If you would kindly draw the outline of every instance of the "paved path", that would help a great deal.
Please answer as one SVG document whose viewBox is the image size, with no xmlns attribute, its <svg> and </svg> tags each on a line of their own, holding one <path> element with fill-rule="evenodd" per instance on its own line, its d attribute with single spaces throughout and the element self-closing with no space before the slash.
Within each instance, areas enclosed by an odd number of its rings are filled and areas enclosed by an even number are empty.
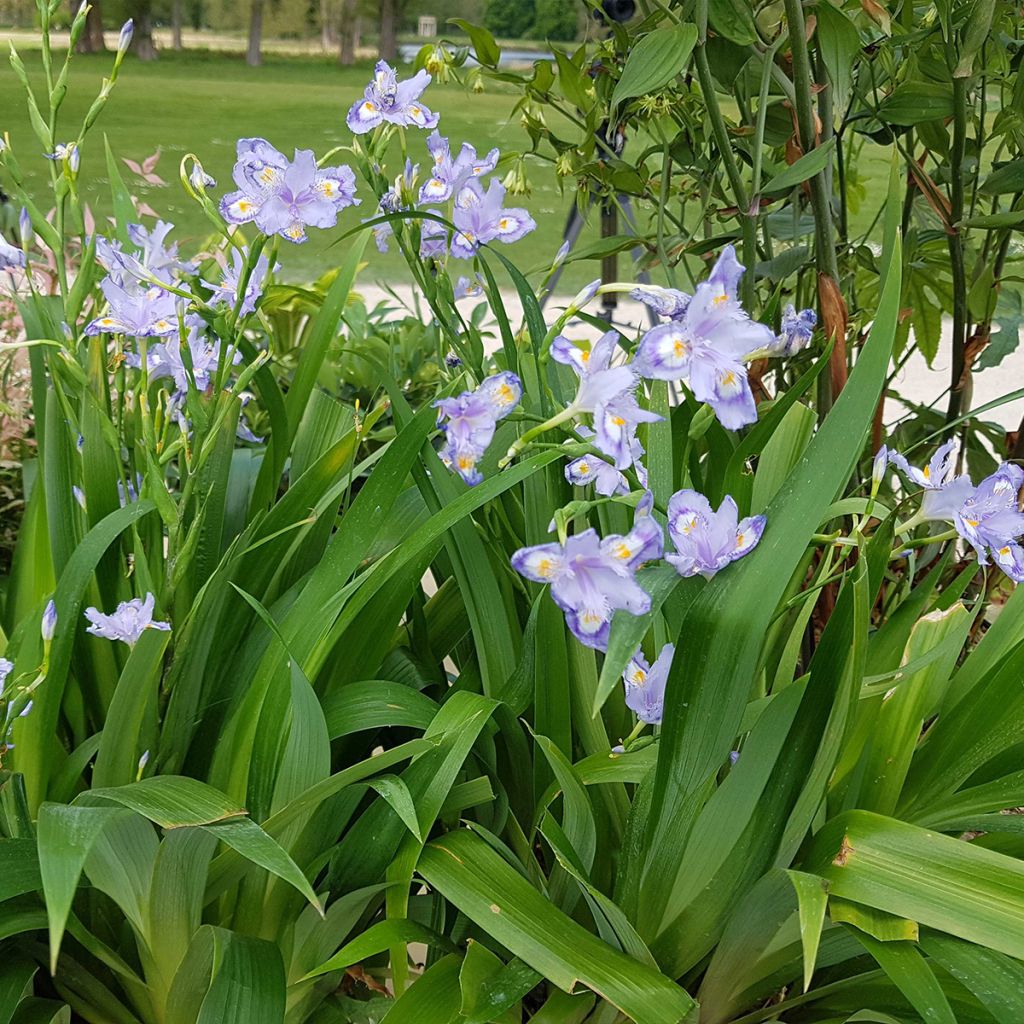
<svg viewBox="0 0 1024 1024">
<path fill-rule="evenodd" d="M 944 325 L 944 337 L 933 367 L 929 368 L 923 357 L 915 353 L 895 378 L 893 388 L 914 402 L 927 405 L 936 402 L 936 409 L 945 410 L 944 394 L 949 384 L 951 343 L 949 337 L 949 322 Z M 997 366 L 974 375 L 971 407 L 976 408 L 1024 387 L 1024 344 Z M 1024 414 L 1024 399 L 1017 399 L 985 414 L 983 418 L 999 424 L 1008 430 L 1016 430 Z M 633 328 L 647 324 L 646 309 L 642 304 L 620 297 L 615 322 L 621 326 Z M 383 289 L 369 283 L 358 282 L 357 290 L 371 306 L 380 301 L 394 305 L 394 299 Z M 516 325 L 522 317 L 522 306 L 516 293 L 502 293 L 510 322 Z M 900 402 L 890 399 L 886 406 L 886 422 L 890 425 L 907 413 L 907 408 Z M 565 307 L 571 296 L 552 298 L 546 310 L 548 323 Z M 573 332 L 577 336 L 597 335 L 596 329 L 581 323 Z M 411 306 L 412 292 L 411 286 L 398 286 L 395 291 Z M 482 299 L 460 299 L 460 307 L 468 312 Z M 591 306 L 591 312 L 598 312 L 598 299 Z"/>
</svg>

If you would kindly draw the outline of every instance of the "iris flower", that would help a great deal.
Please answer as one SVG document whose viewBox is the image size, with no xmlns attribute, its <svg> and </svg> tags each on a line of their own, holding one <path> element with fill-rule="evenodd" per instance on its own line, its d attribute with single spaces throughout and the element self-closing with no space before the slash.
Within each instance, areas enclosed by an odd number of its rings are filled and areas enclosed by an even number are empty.
<svg viewBox="0 0 1024 1024">
<path fill-rule="evenodd" d="M 625 703 L 643 723 L 658 725 L 662 722 L 665 690 L 675 651 L 674 645 L 669 643 L 664 645 L 653 665 L 649 665 L 640 649 L 631 658 L 623 675 L 625 687 Z"/>
<path fill-rule="evenodd" d="M 105 314 L 92 320 L 85 329 L 85 335 L 92 336 L 107 333 L 117 333 L 138 337 L 160 337 L 172 335 L 178 330 L 175 295 L 158 286 L 145 287 L 134 280 L 127 280 L 120 284 L 111 275 L 102 281 L 100 286 L 109 307 Z"/>
<path fill-rule="evenodd" d="M 662 293 L 660 300 L 672 319 L 647 331 L 638 345 L 634 362 L 641 376 L 664 380 L 678 380 L 687 377 L 696 399 L 709 404 L 724 427 L 734 430 L 756 421 L 757 412 L 743 360 L 753 352 L 770 347 L 776 339 L 769 327 L 751 320 L 738 301 L 736 289 L 744 268 L 738 263 L 733 246 L 726 246 L 707 280 L 698 285 L 693 296 L 687 301 L 683 293 Z"/>
<path fill-rule="evenodd" d="M 335 225 L 339 211 L 360 202 L 355 196 L 355 175 L 348 166 L 318 168 L 313 150 L 297 150 L 291 163 L 264 139 L 239 139 L 233 177 L 238 190 L 223 196 L 220 206 L 222 216 L 231 223 L 240 224 L 252 221 L 266 234 L 277 234 L 297 244 L 306 240 L 305 227 L 329 228 Z"/>
<path fill-rule="evenodd" d="M 638 507 L 633 529 L 627 535 L 610 535 L 602 540 L 593 528 L 569 537 L 563 543 L 550 543 L 521 548 L 512 555 L 512 567 L 529 580 L 551 586 L 551 598 L 564 613 L 569 629 L 584 645 L 606 651 L 612 616 L 616 610 L 625 610 L 635 615 L 645 614 L 651 607 L 650 597 L 635 580 L 635 571 L 642 562 L 661 557 L 663 550 L 662 530 L 649 514 L 649 502 Z"/>
<path fill-rule="evenodd" d="M 519 377 L 509 371 L 503 371 L 485 379 L 477 389 L 465 392 L 455 397 L 436 400 L 433 404 L 438 410 L 438 425 L 445 428 L 446 442 L 439 454 L 446 466 L 456 472 L 470 487 L 480 483 L 483 478 L 476 465 L 493 439 L 497 423 L 511 412 L 518 404 L 522 395 L 522 385 Z"/>
<path fill-rule="evenodd" d="M 773 356 L 788 357 L 800 352 L 808 346 L 817 322 L 817 313 L 809 307 L 798 312 L 792 304 L 787 304 L 782 313 L 780 333 L 768 348 L 769 354 Z"/>
<path fill-rule="evenodd" d="M 354 104 L 347 115 L 346 122 L 353 134 L 365 134 L 385 122 L 403 127 L 408 126 L 429 129 L 436 127 L 439 117 L 418 101 L 431 80 L 431 76 L 422 69 L 410 79 L 399 83 L 395 69 L 384 61 L 380 61 L 375 66 L 374 77 L 365 89 L 364 98 Z"/>
<path fill-rule="evenodd" d="M 1024 533 L 1024 515 L 1019 510 L 1019 493 L 1024 480 L 1024 469 L 1012 463 L 1002 463 L 994 473 L 981 482 L 966 498 L 952 517 L 957 532 L 977 551 L 979 565 L 989 565 L 989 553 L 995 562 L 1015 582 L 1024 581 L 1024 551 L 1017 539 Z"/>
<path fill-rule="evenodd" d="M 629 485 L 624 475 L 611 464 L 593 455 L 588 454 L 574 460 L 565 466 L 565 477 L 572 484 L 583 488 L 593 484 L 597 493 L 606 496 L 629 493 Z"/>
<path fill-rule="evenodd" d="M 242 301 L 238 313 L 243 316 L 253 313 L 262 294 L 265 280 L 269 270 L 269 259 L 267 255 L 261 255 L 253 268 L 246 286 L 244 297 L 240 295 L 240 284 L 246 260 L 240 252 L 235 249 L 232 253 L 232 265 L 223 267 L 220 285 L 205 281 L 201 282 L 213 292 L 208 301 L 211 306 L 226 305 L 233 310 L 240 297 Z"/>
<path fill-rule="evenodd" d="M 498 162 L 499 150 L 493 147 L 484 158 L 478 158 L 475 147 L 465 142 L 456 157 L 452 156 L 449 141 L 435 130 L 427 139 L 427 146 L 433 158 L 431 175 L 421 188 L 419 194 L 419 202 L 424 203 L 445 202 L 462 189 L 469 178 L 477 178 L 493 170 Z"/>
<path fill-rule="evenodd" d="M 949 521 L 954 520 L 955 514 L 973 490 L 972 482 L 967 475 L 955 476 L 960 444 L 956 437 L 943 445 L 937 450 L 928 464 L 920 468 L 911 466 L 903 455 L 895 451 L 888 451 L 888 460 L 910 481 L 924 489 L 924 495 L 917 519 Z"/>
<path fill-rule="evenodd" d="M 109 615 L 104 614 L 94 607 L 87 608 L 84 613 L 90 624 L 85 631 L 96 636 L 122 642 L 133 648 L 146 628 L 169 631 L 170 623 L 153 620 L 155 600 L 153 594 L 147 593 L 145 600 L 137 598 L 119 603 L 115 611 Z"/>
<path fill-rule="evenodd" d="M 8 270 L 25 267 L 26 263 L 25 253 L 22 249 L 10 244 L 0 234 L 0 270 Z"/>
<path fill-rule="evenodd" d="M 457 229 L 451 243 L 451 254 L 457 258 L 466 259 L 472 258 L 480 245 L 496 240 L 506 243 L 511 243 L 521 238 L 537 226 L 526 210 L 518 208 L 503 208 L 506 189 L 496 178 L 491 180 L 486 192 L 476 178 L 470 178 L 458 192 L 453 215 L 453 221 Z"/>
<path fill-rule="evenodd" d="M 666 555 L 666 560 L 675 566 L 680 575 L 686 577 L 700 575 L 709 579 L 725 566 L 749 553 L 759 543 L 765 526 L 766 516 L 758 515 L 738 521 L 738 508 L 731 496 L 726 496 L 717 511 L 712 510 L 707 498 L 696 491 L 685 489 L 675 493 L 668 503 L 668 530 L 676 551 Z"/>
<path fill-rule="evenodd" d="M 603 335 L 590 350 L 581 349 L 561 334 L 552 342 L 550 352 L 553 359 L 574 369 L 579 379 L 578 391 L 569 408 L 574 413 L 593 413 L 596 446 L 614 460 L 615 469 L 623 470 L 633 464 L 636 428 L 639 423 L 659 421 L 662 417 L 640 407 L 633 395 L 639 379 L 633 369 L 625 365 L 610 366 L 617 344 L 617 332 L 611 331 Z"/>
<path fill-rule="evenodd" d="M 190 386 L 189 372 L 185 365 L 180 344 L 175 338 L 165 343 L 156 345 L 147 356 L 147 368 L 150 378 L 169 376 L 175 381 L 176 397 L 185 396 Z M 189 331 L 187 341 L 191 364 L 191 371 L 197 390 L 201 393 L 208 389 L 219 360 L 220 342 L 209 343 L 194 325 Z M 233 355 L 233 363 L 241 361 L 241 353 L 236 350 Z M 133 365 L 140 365 L 137 356 L 133 361 Z"/>
<path fill-rule="evenodd" d="M 98 261 L 107 271 L 109 276 L 119 286 L 128 287 L 134 282 L 140 283 L 143 288 L 149 287 L 154 277 L 169 284 L 175 276 L 194 272 L 195 264 L 179 259 L 177 243 L 168 245 L 165 240 L 174 227 L 170 222 L 159 221 L 151 230 L 140 224 L 131 224 L 127 226 L 128 237 L 138 252 L 125 252 L 121 241 L 97 237 L 96 242 L 96 253 Z"/>
</svg>

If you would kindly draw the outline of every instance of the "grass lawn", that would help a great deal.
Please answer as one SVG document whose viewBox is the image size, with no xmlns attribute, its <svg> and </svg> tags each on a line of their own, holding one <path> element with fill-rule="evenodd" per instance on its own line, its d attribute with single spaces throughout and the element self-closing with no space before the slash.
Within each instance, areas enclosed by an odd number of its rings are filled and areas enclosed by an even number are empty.
<svg viewBox="0 0 1024 1024">
<path fill-rule="evenodd" d="M 178 165 L 185 152 L 195 152 L 223 190 L 233 188 L 230 175 L 237 137 L 260 135 L 289 155 L 294 147 L 313 148 L 319 155 L 351 137 L 343 118 L 370 78 L 370 64 L 342 69 L 328 59 L 269 57 L 262 68 L 250 68 L 239 57 L 205 52 L 165 53 L 152 65 L 128 58 L 108 104 L 81 153 L 86 200 L 99 217 L 110 210 L 103 146 L 104 131 L 117 155 L 139 161 L 161 146 L 163 153 L 156 172 L 169 184 L 165 187 L 148 185 L 122 165 L 121 171 L 132 192 L 177 226 L 176 238 L 187 243 L 207 236 L 208 221 L 179 185 Z M 441 116 L 440 129 L 455 142 L 471 141 L 483 152 L 496 145 L 505 152 L 524 148 L 528 141 L 516 118 L 509 118 L 516 97 L 510 92 L 467 93 L 461 86 L 432 84 L 425 99 Z M 508 250 L 524 268 L 536 267 L 557 252 L 570 199 L 561 195 L 547 166 L 538 166 L 531 196 L 514 198 L 514 204 L 528 207 L 537 222 L 538 230 Z M 21 86 L 5 62 L 0 69 L 0 130 L 8 130 L 31 192 L 45 201 L 49 169 L 29 122 Z M 362 206 L 343 212 L 337 231 L 310 231 L 310 241 L 298 247 L 282 244 L 280 257 L 286 278 L 311 279 L 340 260 L 344 247 L 329 247 L 341 232 L 375 211 L 366 192 Z M 73 62 L 70 89 L 62 111 L 58 138 L 72 138 L 109 68 L 109 58 L 80 55 Z M 408 274 L 398 253 L 379 256 L 374 249 L 367 276 L 380 280 L 403 280 Z M 425 167 L 429 162 L 424 133 L 409 133 L 409 156 Z M 42 85 L 35 52 L 23 54 L 34 84 Z M 397 174 L 402 162 L 396 149 L 391 165 Z M 584 281 L 589 273 L 581 268 L 572 278 Z"/>
<path fill-rule="evenodd" d="M 178 180 L 178 165 L 185 152 L 195 152 L 223 190 L 232 188 L 230 175 L 237 137 L 261 135 L 288 154 L 296 145 L 323 153 L 350 137 L 343 118 L 370 78 L 370 64 L 342 69 L 328 58 L 268 56 L 263 67 L 250 69 L 239 56 L 208 51 L 164 52 L 156 63 L 146 64 L 127 58 L 109 104 L 87 140 L 82 156 L 85 197 L 100 221 L 110 207 L 102 139 L 105 131 L 116 154 L 139 161 L 160 147 L 164 151 L 157 170 L 168 186 L 149 186 L 123 165 L 121 170 L 133 193 L 178 227 L 174 235 L 188 249 L 208 235 L 208 221 L 183 191 Z M 504 152 L 527 148 L 528 140 L 512 111 L 516 94 L 491 85 L 485 94 L 471 94 L 456 84 L 432 84 L 425 99 L 441 116 L 440 129 L 455 142 L 472 141 L 480 152 L 497 145 Z M 560 193 L 549 164 L 536 163 L 532 176 L 533 194 L 511 200 L 531 210 L 538 230 L 506 250 L 525 271 L 544 265 L 558 249 L 573 192 Z M 0 71 L 0 131 L 8 129 L 31 192 L 45 201 L 49 170 L 29 123 L 21 87 L 5 62 Z M 345 246 L 330 247 L 340 233 L 374 212 L 367 193 L 362 206 L 344 213 L 337 231 L 311 231 L 309 243 L 295 247 L 282 243 L 280 257 L 285 278 L 308 281 L 340 261 Z M 110 58 L 79 55 L 73 61 L 70 90 L 61 113 L 60 139 L 72 138 L 110 66 Z M 381 256 L 370 245 L 371 260 L 363 278 L 379 281 L 405 281 L 409 274 L 397 252 Z M 871 146 L 873 151 L 860 168 L 869 198 L 880 194 L 871 181 L 885 175 L 885 151 Z M 559 291 L 573 290 L 600 273 L 597 263 L 587 262 L 568 266 Z M 425 166 L 429 160 L 422 133 L 409 133 L 409 155 Z M 23 54 L 34 84 L 42 86 L 37 52 L 26 49 Z M 584 234 L 581 245 L 598 237 L 596 214 Z M 854 224 L 869 222 L 873 209 L 854 212 Z M 397 174 L 401 161 L 397 150 L 390 164 Z M 622 271 L 625 275 L 629 257 L 622 256 Z"/>
</svg>

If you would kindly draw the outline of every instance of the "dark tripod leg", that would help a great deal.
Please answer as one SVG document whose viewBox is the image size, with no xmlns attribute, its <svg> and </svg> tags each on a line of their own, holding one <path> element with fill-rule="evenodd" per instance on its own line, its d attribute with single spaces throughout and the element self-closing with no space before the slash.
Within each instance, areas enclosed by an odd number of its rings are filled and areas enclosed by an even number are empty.
<svg viewBox="0 0 1024 1024">
<path fill-rule="evenodd" d="M 623 213 L 627 231 L 634 237 L 638 237 L 633 209 L 629 197 L 621 194 L 617 198 Z M 636 280 L 642 284 L 651 284 L 650 274 L 646 270 L 636 273 Z M 630 250 L 636 266 L 643 256 L 643 250 L 639 245 Z M 650 307 L 646 307 L 647 316 L 651 327 L 656 326 L 658 322 L 658 317 Z"/>
<path fill-rule="evenodd" d="M 585 217 L 574 203 L 570 210 L 563 236 L 563 241 L 569 245 L 569 252 L 576 245 L 585 223 Z M 543 309 L 547 301 L 554 293 L 558 282 L 562 274 L 565 265 L 564 261 L 551 276 L 544 292 L 539 298 L 539 306 Z M 588 213 L 595 200 L 591 197 L 588 204 Z"/>
</svg>

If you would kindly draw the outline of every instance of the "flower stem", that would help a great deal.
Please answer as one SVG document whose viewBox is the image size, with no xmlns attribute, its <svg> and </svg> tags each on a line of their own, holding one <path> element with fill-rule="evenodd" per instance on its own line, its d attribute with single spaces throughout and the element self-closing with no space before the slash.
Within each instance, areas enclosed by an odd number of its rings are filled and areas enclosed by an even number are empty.
<svg viewBox="0 0 1024 1024">
<path fill-rule="evenodd" d="M 538 425 L 526 431 L 511 445 L 506 454 L 498 463 L 499 470 L 506 467 L 537 437 L 549 430 L 565 422 L 574 416 L 576 411 L 573 406 L 569 406 Z"/>
</svg>

